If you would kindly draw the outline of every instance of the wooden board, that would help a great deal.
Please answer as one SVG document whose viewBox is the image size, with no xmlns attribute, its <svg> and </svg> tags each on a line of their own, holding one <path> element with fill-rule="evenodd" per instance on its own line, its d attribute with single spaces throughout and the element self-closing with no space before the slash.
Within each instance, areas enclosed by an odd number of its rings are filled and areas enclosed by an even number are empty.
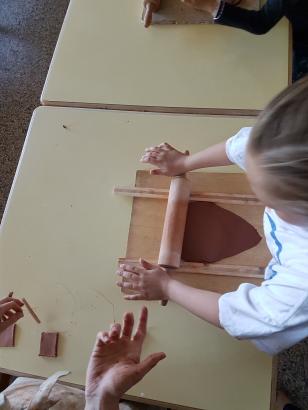
<svg viewBox="0 0 308 410">
<path fill-rule="evenodd" d="M 140 155 L 145 147 L 161 142 L 168 136 L 168 141 L 180 149 L 188 148 L 196 152 L 231 135 L 241 127 L 252 125 L 251 119 L 164 115 L 48 107 L 40 107 L 34 114 L 0 229 L 0 281 L 3 295 L 14 289 L 15 297 L 26 297 L 41 320 L 41 324 L 36 323 L 28 314 L 19 322 L 15 349 L 0 349 L 0 364 L 8 372 L 47 376 L 60 369 L 72 371 L 63 381 L 84 385 L 86 367 L 97 331 L 108 328 L 113 319 L 113 308 L 106 298 L 114 303 L 115 320 L 120 321 L 123 311 L 132 311 L 137 315 L 143 303 L 125 302 L 116 284 L 117 257 L 125 254 L 133 199 L 113 195 L 114 185 L 128 185 L 134 180 L 136 169 L 147 169 L 139 161 Z M 247 342 L 240 342 L 188 313 L 171 302 L 165 309 L 156 302 L 145 303 L 149 309 L 149 327 L 143 355 L 164 350 L 168 357 L 127 394 L 143 401 L 161 402 L 168 408 L 181 406 L 210 410 L 229 409 L 268 410 L 270 401 L 272 360 Z M 42 331 L 60 333 L 58 357 L 50 359 L 37 356 Z"/>
<path fill-rule="evenodd" d="M 213 19 L 211 15 L 202 11 L 197 10 L 184 4 L 179 0 L 161 0 L 161 4 L 160 8 L 157 13 L 153 14 L 152 24 L 209 24 L 213 23 Z M 260 6 L 260 0 L 242 0 L 240 7 L 247 9 L 257 10 Z"/>
<path fill-rule="evenodd" d="M 155 26 L 145 29 L 141 21 L 142 0 L 91 0 L 91 7 L 87 0 L 71 0 L 48 74 L 41 98 L 43 105 L 75 106 L 93 108 L 125 109 L 145 111 L 237 115 L 255 115 L 280 91 L 288 84 L 288 66 L 289 60 L 288 37 L 288 24 L 286 20 L 281 21 L 265 36 L 256 36 L 243 31 L 217 25 L 201 25 Z"/>
<path fill-rule="evenodd" d="M 161 239 L 167 201 L 160 199 L 134 198 L 133 203 L 126 255 L 126 259 L 137 260 L 141 257 L 151 261 L 157 262 Z M 208 174 L 195 172 L 187 174 L 192 183 L 192 191 L 200 191 L 223 193 L 252 194 L 246 177 L 242 174 L 237 173 L 233 174 L 213 173 Z M 196 273 L 196 271 L 183 273 L 183 268 L 180 274 L 177 270 L 172 274 L 182 281 L 193 286 L 223 293 L 235 290 L 243 281 L 259 284 L 261 279 L 236 276 L 230 274 L 222 275 Z M 219 265 L 242 266 L 254 268 L 264 268 L 270 259 L 270 255 L 264 238 L 257 246 L 232 257 L 210 265 Z M 264 208 L 257 205 L 247 205 L 219 204 L 224 208 L 240 216 L 254 226 L 263 238 L 263 227 L 262 223 Z M 170 177 L 150 175 L 148 171 L 137 171 L 135 187 L 160 188 L 168 188 L 170 181 Z"/>
</svg>

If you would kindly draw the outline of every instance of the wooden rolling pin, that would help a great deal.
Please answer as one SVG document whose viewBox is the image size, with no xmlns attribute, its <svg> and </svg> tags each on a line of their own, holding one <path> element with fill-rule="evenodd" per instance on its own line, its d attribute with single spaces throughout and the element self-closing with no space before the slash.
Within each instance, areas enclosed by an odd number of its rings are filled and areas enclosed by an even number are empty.
<svg viewBox="0 0 308 410">
<path fill-rule="evenodd" d="M 160 248 L 158 263 L 161 266 L 165 268 L 180 268 L 181 256 L 185 229 L 187 213 L 191 189 L 191 183 L 186 177 L 186 175 L 181 175 L 179 176 L 172 177 L 170 185 L 168 200 L 165 216 L 164 224 Z"/>
<path fill-rule="evenodd" d="M 158 10 L 160 6 L 160 0 L 144 0 L 143 7 L 144 5 L 142 17 L 142 21 L 144 22 L 144 27 L 146 28 L 150 26 L 152 22 L 152 14 L 158 11 Z"/>
</svg>

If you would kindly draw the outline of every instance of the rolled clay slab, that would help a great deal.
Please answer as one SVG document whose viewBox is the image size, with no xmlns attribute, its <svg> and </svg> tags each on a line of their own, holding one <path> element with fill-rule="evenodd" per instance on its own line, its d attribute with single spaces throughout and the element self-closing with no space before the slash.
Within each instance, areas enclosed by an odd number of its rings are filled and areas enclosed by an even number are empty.
<svg viewBox="0 0 308 410">
<path fill-rule="evenodd" d="M 257 245 L 262 238 L 254 227 L 242 218 L 235 214 L 213 203 L 205 202 L 190 202 L 188 209 L 182 253 L 182 259 L 187 262 L 211 263 L 219 261 L 225 258 L 230 257 L 247 250 Z"/>
</svg>

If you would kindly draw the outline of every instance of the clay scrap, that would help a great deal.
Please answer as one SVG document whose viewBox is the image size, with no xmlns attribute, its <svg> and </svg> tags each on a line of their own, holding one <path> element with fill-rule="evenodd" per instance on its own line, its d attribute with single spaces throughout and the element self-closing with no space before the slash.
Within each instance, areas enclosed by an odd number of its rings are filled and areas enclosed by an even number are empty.
<svg viewBox="0 0 308 410">
<path fill-rule="evenodd" d="M 40 347 L 40 351 L 39 356 L 48 357 L 57 357 L 58 353 L 58 347 L 59 333 L 57 332 L 42 332 L 41 335 Z"/>
<path fill-rule="evenodd" d="M 22 298 L 22 301 L 30 314 L 35 321 L 39 324 L 41 323 L 40 319 L 38 317 L 31 306 L 25 298 Z"/>
<path fill-rule="evenodd" d="M 0 347 L 15 347 L 15 338 L 16 324 L 13 324 L 6 329 L 0 333 Z"/>
</svg>

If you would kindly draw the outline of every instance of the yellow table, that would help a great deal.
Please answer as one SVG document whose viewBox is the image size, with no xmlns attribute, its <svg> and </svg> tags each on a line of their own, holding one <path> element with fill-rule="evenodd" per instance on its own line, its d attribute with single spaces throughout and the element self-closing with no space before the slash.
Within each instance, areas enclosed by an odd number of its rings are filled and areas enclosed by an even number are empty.
<svg viewBox="0 0 308 410">
<path fill-rule="evenodd" d="M 256 36 L 243 31 L 217 25 L 156 26 L 146 30 L 141 23 L 142 0 L 72 0 L 67 13 L 47 78 L 41 99 L 43 104 L 65 106 L 123 108 L 170 112 L 237 113 L 237 109 L 246 114 L 255 114 L 255 110 L 263 109 L 270 99 L 288 84 L 288 24 L 285 19 L 264 36 Z"/>
<path fill-rule="evenodd" d="M 32 119 L 1 227 L 0 244 L 0 282 L 3 295 L 13 289 L 18 297 L 26 297 L 43 322 L 39 325 L 26 313 L 17 330 L 17 347 L 0 349 L 0 366 L 10 372 L 46 376 L 60 369 L 67 369 L 72 372 L 66 381 L 83 385 L 87 362 L 97 331 L 106 328 L 113 319 L 112 306 L 104 299 L 105 294 L 115 305 L 116 320 L 120 320 L 123 312 L 128 309 L 138 313 L 141 302 L 124 302 L 119 290 L 115 285 L 117 258 L 125 254 L 132 202 L 131 198 L 114 196 L 112 192 L 114 185 L 129 185 L 133 183 L 136 169 L 141 167 L 138 158 L 145 147 L 166 139 L 181 149 L 189 148 L 194 152 L 223 139 L 243 126 L 250 125 L 252 121 L 247 119 L 148 114 L 50 107 L 43 107 L 36 110 Z M 172 407 L 179 405 L 209 410 L 269 410 L 271 386 L 272 360 L 247 343 L 234 340 L 222 331 L 207 324 L 170 302 L 167 307 L 161 307 L 157 302 L 147 303 L 150 309 L 149 334 L 146 340 L 144 354 L 164 350 L 168 357 L 141 382 L 128 393 L 133 397 L 167 403 Z M 60 331 L 59 357 L 54 359 L 38 357 L 41 331 Z"/>
</svg>

